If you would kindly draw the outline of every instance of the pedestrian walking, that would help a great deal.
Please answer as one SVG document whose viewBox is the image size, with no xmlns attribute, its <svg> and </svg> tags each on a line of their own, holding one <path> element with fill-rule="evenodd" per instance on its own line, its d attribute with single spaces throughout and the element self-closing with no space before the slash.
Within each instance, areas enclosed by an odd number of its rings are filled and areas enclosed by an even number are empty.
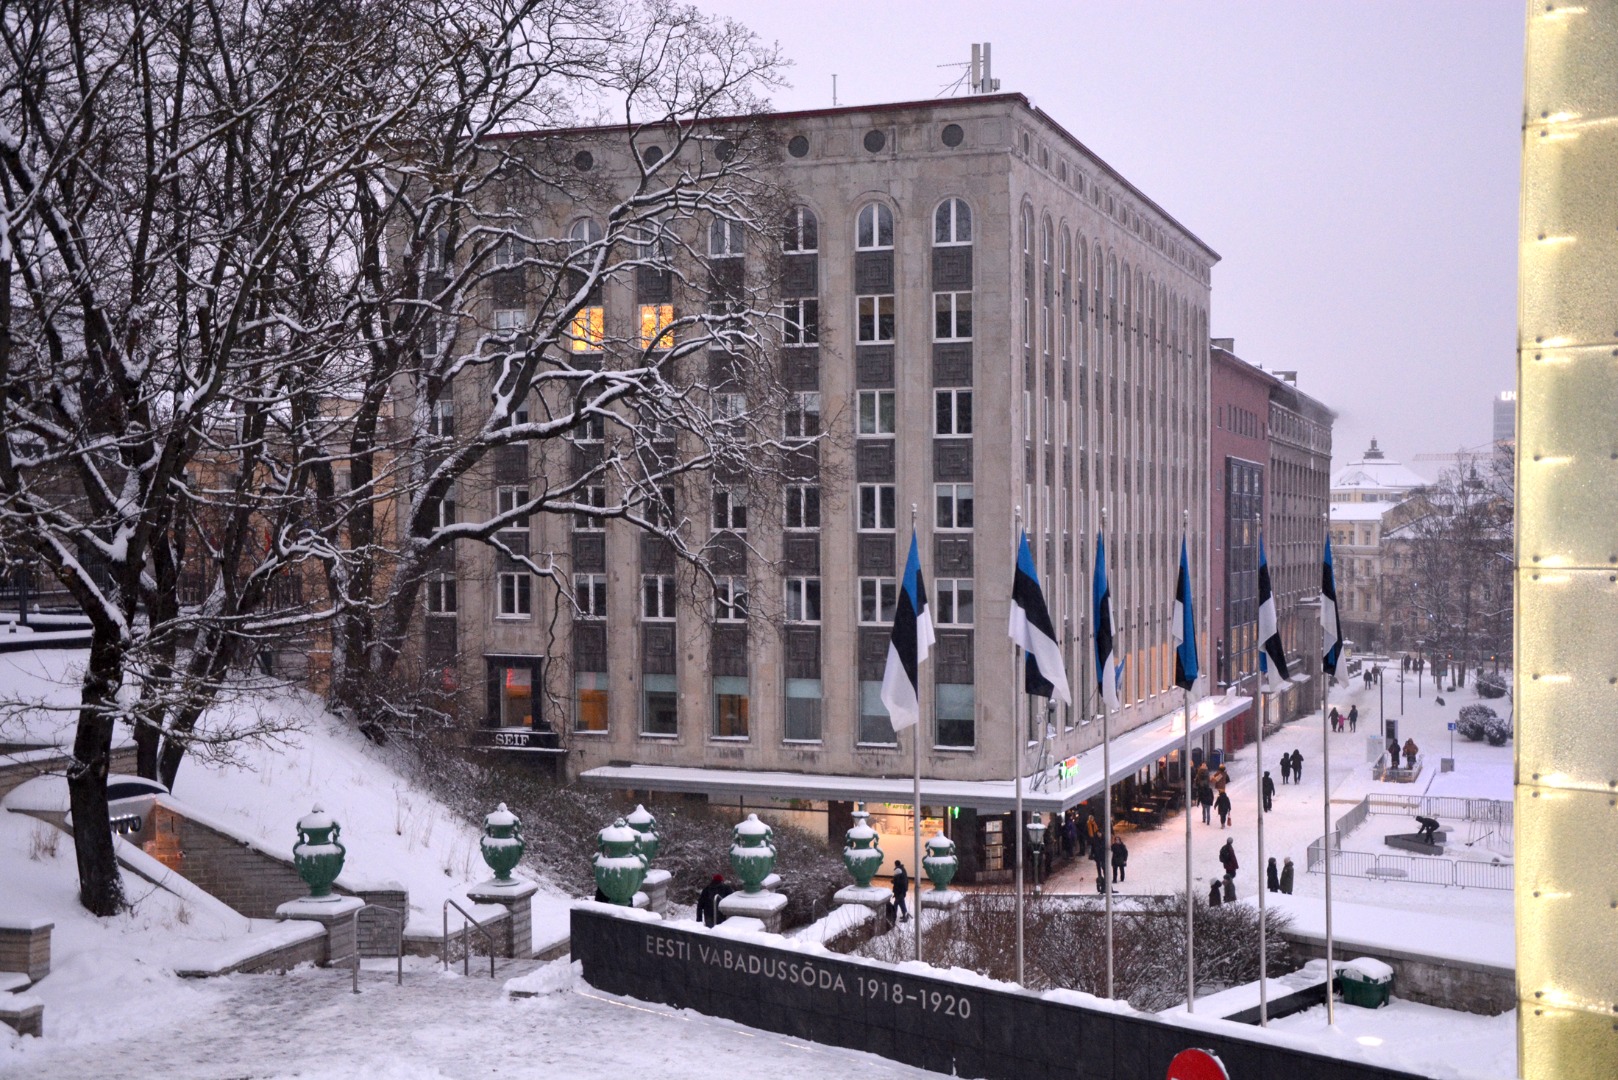
<svg viewBox="0 0 1618 1080">
<path fill-rule="evenodd" d="M 699 916 L 708 928 L 712 928 L 719 922 L 724 921 L 724 917 L 719 911 L 719 901 L 730 894 L 733 890 L 725 884 L 723 876 L 719 874 L 713 874 L 710 884 L 700 892 L 697 907 Z"/>
<path fill-rule="evenodd" d="M 1389 766 L 1390 771 L 1399 769 L 1400 753 L 1400 748 L 1396 738 L 1390 737 L 1388 744 Z"/>
<path fill-rule="evenodd" d="M 1128 857 L 1128 851 L 1127 847 L 1121 838 L 1115 838 L 1111 844 L 1112 868 L 1113 879 L 1114 883 L 1123 882 L 1126 878 L 1126 869 Z"/>
<path fill-rule="evenodd" d="M 1221 828 L 1227 827 L 1231 813 L 1231 801 L 1226 791 L 1220 791 L 1215 801 L 1215 807 L 1220 819 Z"/>
<path fill-rule="evenodd" d="M 1266 872 L 1266 878 L 1268 891 L 1272 893 L 1276 893 L 1280 892 L 1279 875 L 1276 859 L 1273 857 L 1269 857 Z"/>
<path fill-rule="evenodd" d="M 1229 782 L 1229 777 L 1228 773 L 1222 764 L 1212 775 L 1213 784 L 1217 792 L 1224 793 Z"/>
<path fill-rule="evenodd" d="M 1211 785 L 1204 783 L 1198 790 L 1198 802 L 1201 808 L 1202 821 L 1206 825 L 1211 823 L 1211 811 L 1214 803 L 1213 790 Z"/>
<path fill-rule="evenodd" d="M 1285 857 L 1279 880 L 1281 893 L 1291 894 L 1293 890 L 1294 878 L 1294 866 L 1291 857 Z"/>
<path fill-rule="evenodd" d="M 1221 906 L 1222 900 L 1222 889 L 1220 880 L 1215 880 L 1211 883 L 1208 898 L 1208 904 L 1210 908 Z"/>
<path fill-rule="evenodd" d="M 1406 769 L 1414 769 L 1416 758 L 1419 752 L 1419 749 L 1412 738 L 1408 738 L 1404 746 L 1404 754 L 1407 762 Z"/>
<path fill-rule="evenodd" d="M 1234 874 L 1227 874 L 1223 879 L 1223 902 L 1227 904 L 1236 902 L 1236 894 L 1234 886 Z"/>
<path fill-rule="evenodd" d="M 1348 715 L 1348 729 L 1350 733 L 1356 732 L 1358 715 L 1357 705 L 1352 705 Z"/>
<path fill-rule="evenodd" d="M 1290 757 L 1288 753 L 1283 753 L 1280 760 L 1280 768 L 1282 776 L 1282 783 L 1286 784 L 1290 783 L 1291 772 Z"/>
<path fill-rule="evenodd" d="M 1275 785 L 1269 771 L 1264 771 L 1261 785 L 1263 808 L 1266 813 L 1271 811 L 1275 789 Z"/>
<path fill-rule="evenodd" d="M 1219 852 L 1219 859 L 1228 877 L 1233 878 L 1238 870 L 1239 865 L 1234 848 L 1233 838 L 1228 837 Z"/>
<path fill-rule="evenodd" d="M 1076 849 L 1078 835 L 1076 821 L 1070 816 L 1064 824 L 1062 837 L 1064 856 L 1068 858 L 1072 857 Z"/>
<path fill-rule="evenodd" d="M 892 889 L 897 912 L 900 922 L 908 922 L 910 917 L 907 907 L 907 898 L 910 880 L 902 861 L 896 860 L 892 881 Z"/>
<path fill-rule="evenodd" d="M 1295 783 L 1301 783 L 1301 772 L 1303 760 L 1303 756 L 1299 750 L 1295 748 L 1291 754 L 1291 763 Z"/>
</svg>

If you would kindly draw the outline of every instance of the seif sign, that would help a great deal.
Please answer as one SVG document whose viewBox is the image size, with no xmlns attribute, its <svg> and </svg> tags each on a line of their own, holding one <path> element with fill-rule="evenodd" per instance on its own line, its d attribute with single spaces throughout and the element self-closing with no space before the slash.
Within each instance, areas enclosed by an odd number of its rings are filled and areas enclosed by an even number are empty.
<svg viewBox="0 0 1618 1080">
<path fill-rule="evenodd" d="M 1211 1051 L 1199 1049 L 1186 1049 L 1175 1056 L 1171 1062 L 1167 1071 L 1166 1080 L 1229 1080 L 1229 1075 L 1219 1058 Z"/>
</svg>

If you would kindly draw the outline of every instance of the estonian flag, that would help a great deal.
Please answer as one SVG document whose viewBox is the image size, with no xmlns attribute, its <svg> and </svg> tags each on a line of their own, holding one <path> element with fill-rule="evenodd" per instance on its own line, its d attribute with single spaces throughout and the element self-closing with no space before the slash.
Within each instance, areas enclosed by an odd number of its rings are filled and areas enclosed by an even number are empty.
<svg viewBox="0 0 1618 1080">
<path fill-rule="evenodd" d="M 1175 683 L 1187 692 L 1193 689 L 1199 675 L 1195 620 L 1189 577 L 1187 542 L 1182 536 L 1182 547 L 1171 627 L 1172 636 L 1175 643 Z"/>
<path fill-rule="evenodd" d="M 935 639 L 920 567 L 918 542 L 913 531 L 903 582 L 898 596 L 884 678 L 880 697 L 889 714 L 891 726 L 896 733 L 918 723 L 920 715 L 918 692 L 918 671 L 920 663 L 925 660 Z"/>
<path fill-rule="evenodd" d="M 1322 576 L 1320 613 L 1323 630 L 1323 670 L 1327 675 L 1335 677 L 1340 657 L 1342 638 L 1335 585 L 1333 558 L 1328 534 L 1325 545 Z"/>
<path fill-rule="evenodd" d="M 1062 654 L 1056 638 L 1055 629 L 1039 585 L 1026 531 L 1022 532 L 1017 556 L 1008 631 L 1012 641 L 1023 649 L 1026 657 L 1026 693 L 1071 705 L 1071 697 Z"/>
<path fill-rule="evenodd" d="M 1093 627 L 1098 687 L 1106 707 L 1115 710 L 1120 709 L 1119 686 L 1122 680 L 1122 670 L 1114 639 L 1109 586 L 1106 572 L 1103 536 L 1098 532 L 1093 583 Z"/>
<path fill-rule="evenodd" d="M 1276 685 L 1289 679 L 1289 674 L 1284 647 L 1280 638 L 1275 604 L 1272 591 L 1262 533 L 1259 539 L 1258 595 L 1258 632 L 1260 647 L 1259 664 L 1266 685 Z M 1273 670 L 1273 679 L 1269 676 Z"/>
</svg>

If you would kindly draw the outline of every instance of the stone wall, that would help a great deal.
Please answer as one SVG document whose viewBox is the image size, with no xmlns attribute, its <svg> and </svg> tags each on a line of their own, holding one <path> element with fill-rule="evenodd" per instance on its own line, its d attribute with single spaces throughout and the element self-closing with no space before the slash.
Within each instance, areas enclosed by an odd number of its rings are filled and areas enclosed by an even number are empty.
<svg viewBox="0 0 1618 1080">
<path fill-rule="evenodd" d="M 38 751 L 22 751 L 15 756 L 29 755 L 26 760 L 15 760 L 11 757 L 0 756 L 0 798 L 27 781 L 42 775 L 62 775 L 72 760 L 69 753 L 42 753 Z M 113 773 L 134 774 L 137 767 L 137 753 L 134 745 L 112 749 L 109 771 Z"/>
<path fill-rule="evenodd" d="M 51 943 L 53 923 L 43 920 L 24 920 L 20 921 L 0 921 L 0 971 L 26 974 L 31 982 L 37 982 L 49 973 L 51 965 Z"/>
<path fill-rule="evenodd" d="M 1371 957 L 1387 963 L 1394 971 L 1392 994 L 1399 998 L 1426 1005 L 1487 1015 L 1497 1015 L 1517 1007 L 1514 969 L 1433 956 L 1402 950 L 1391 950 L 1337 942 L 1334 947 L 1334 959 L 1340 962 L 1359 956 Z M 1301 962 L 1325 957 L 1324 938 L 1287 931 L 1284 935 L 1292 946 L 1294 958 Z"/>
</svg>

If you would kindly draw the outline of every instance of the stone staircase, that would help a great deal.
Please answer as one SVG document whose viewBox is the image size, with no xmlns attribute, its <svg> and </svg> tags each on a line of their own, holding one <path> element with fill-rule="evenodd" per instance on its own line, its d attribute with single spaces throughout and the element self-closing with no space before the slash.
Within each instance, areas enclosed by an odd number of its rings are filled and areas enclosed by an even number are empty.
<svg viewBox="0 0 1618 1080">
<path fill-rule="evenodd" d="M 0 1022 L 23 1035 L 43 1036 L 43 1001 L 26 991 L 49 973 L 51 960 L 51 936 L 55 924 L 45 920 L 0 918 Z"/>
</svg>

